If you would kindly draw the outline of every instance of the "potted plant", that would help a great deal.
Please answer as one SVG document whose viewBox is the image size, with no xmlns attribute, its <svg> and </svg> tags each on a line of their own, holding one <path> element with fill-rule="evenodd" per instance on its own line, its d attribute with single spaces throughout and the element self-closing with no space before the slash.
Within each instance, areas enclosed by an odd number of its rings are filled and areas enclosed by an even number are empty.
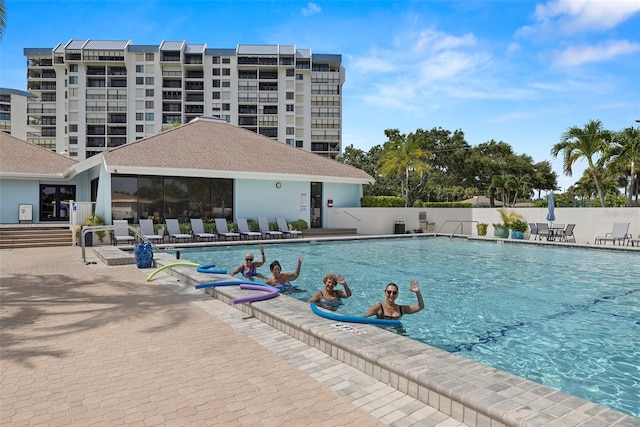
<svg viewBox="0 0 640 427">
<path fill-rule="evenodd" d="M 477 231 L 479 236 L 486 236 L 487 232 L 488 224 L 486 223 L 478 223 L 477 226 Z"/>
<path fill-rule="evenodd" d="M 511 235 L 511 239 L 524 239 L 524 233 L 528 228 L 528 224 L 522 219 L 517 219 L 513 220 L 508 227 L 512 230 Z"/>
<path fill-rule="evenodd" d="M 496 210 L 499 212 L 502 223 L 493 223 L 494 231 L 494 236 L 502 238 L 508 238 L 509 234 L 509 230 L 512 222 L 518 219 L 522 220 L 524 219 L 521 215 L 517 213 L 512 211 L 511 212 L 504 206 Z"/>
</svg>

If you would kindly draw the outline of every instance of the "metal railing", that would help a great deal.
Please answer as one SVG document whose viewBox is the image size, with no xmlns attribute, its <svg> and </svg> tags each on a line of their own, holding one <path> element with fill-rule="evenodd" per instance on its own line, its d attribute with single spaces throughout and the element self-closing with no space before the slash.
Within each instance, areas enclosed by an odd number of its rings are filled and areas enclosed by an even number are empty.
<svg viewBox="0 0 640 427">
<path fill-rule="evenodd" d="M 457 223 L 456 227 L 453 231 L 449 236 L 451 238 L 455 235 L 459 228 L 460 230 L 460 234 L 464 234 L 464 224 L 467 223 L 473 223 L 477 224 L 480 222 L 476 220 L 446 220 L 436 233 L 436 235 L 441 234 L 442 229 L 449 223 Z"/>
<path fill-rule="evenodd" d="M 80 242 L 82 249 L 82 256 L 83 262 L 86 262 L 85 237 L 88 232 L 92 233 L 99 231 L 106 231 L 113 232 L 115 226 L 111 225 L 105 225 L 103 226 L 86 226 L 81 230 L 80 237 Z M 158 250 L 158 247 L 139 231 L 139 229 L 128 224 L 128 230 L 133 233 L 135 238 L 135 242 L 143 241 L 149 243 L 152 249 L 156 251 Z"/>
</svg>

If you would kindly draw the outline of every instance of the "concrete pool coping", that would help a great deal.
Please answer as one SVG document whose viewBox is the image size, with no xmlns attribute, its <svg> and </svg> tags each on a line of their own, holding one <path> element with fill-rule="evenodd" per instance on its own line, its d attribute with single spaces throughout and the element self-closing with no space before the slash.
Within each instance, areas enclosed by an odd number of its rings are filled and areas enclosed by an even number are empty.
<svg viewBox="0 0 640 427">
<path fill-rule="evenodd" d="M 470 426 L 529 426 L 548 425 L 552 426 L 577 425 L 640 425 L 640 419 L 478 363 L 368 324 L 350 324 L 339 327 L 338 322 L 325 319 L 313 314 L 307 304 L 286 295 L 270 300 L 238 305 L 234 307 L 366 374 Z M 166 271 L 184 283 L 191 285 L 230 279 L 228 275 L 197 273 L 193 267 L 176 266 Z M 231 306 L 232 299 L 258 293 L 232 287 L 202 289 L 208 294 Z M 110 261 L 131 262 L 134 255 L 115 247 L 95 247 L 95 251 L 99 258 L 111 265 Z M 175 257 L 166 253 L 154 254 L 155 266 L 160 267 L 178 261 Z"/>
</svg>

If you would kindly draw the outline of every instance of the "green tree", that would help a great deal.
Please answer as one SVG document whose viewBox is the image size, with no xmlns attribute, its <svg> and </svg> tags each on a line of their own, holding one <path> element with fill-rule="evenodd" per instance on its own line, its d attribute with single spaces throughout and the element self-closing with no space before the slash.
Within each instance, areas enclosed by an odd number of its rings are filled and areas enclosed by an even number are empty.
<svg viewBox="0 0 640 427">
<path fill-rule="evenodd" d="M 620 187 L 625 187 L 625 192 L 628 198 L 627 205 L 632 206 L 635 197 L 635 206 L 638 206 L 638 198 L 640 191 L 640 174 L 638 173 L 640 168 L 640 128 L 628 127 L 621 131 L 614 134 L 612 143 L 604 157 L 608 170 L 612 169 L 613 174 L 618 176 L 613 176 L 618 182 Z"/>
<path fill-rule="evenodd" d="M 555 190 L 557 187 L 557 174 L 553 171 L 551 163 L 546 160 L 533 165 L 534 172 L 531 180 L 533 189 L 537 190 L 537 198 L 541 200 L 541 192 Z"/>
<path fill-rule="evenodd" d="M 596 166 L 597 159 L 606 151 L 611 139 L 611 133 L 603 128 L 602 122 L 598 120 L 591 120 L 582 128 L 575 126 L 569 128 L 562 136 L 561 141 L 553 146 L 550 153 L 555 157 L 562 152 L 563 156 L 563 170 L 566 176 L 572 176 L 572 170 L 574 163 L 578 160 L 583 158 L 587 161 L 588 165 L 587 171 L 593 180 L 596 187 L 601 206 L 605 206 L 605 199 L 600 179 L 601 171 Z"/>
<path fill-rule="evenodd" d="M 423 186 L 426 181 L 426 175 L 431 169 L 427 163 L 428 158 L 432 156 L 420 147 L 420 137 L 412 133 L 408 135 L 400 134 L 397 129 L 384 130 L 389 140 L 385 145 L 383 154 L 379 161 L 380 167 L 377 172 L 382 176 L 400 177 L 401 187 L 401 193 L 405 201 L 405 206 L 412 206 L 414 200 L 410 199 L 411 190 L 410 187 L 410 176 L 413 174 L 418 176 L 420 181 L 419 186 Z"/>
<path fill-rule="evenodd" d="M 6 24 L 6 5 L 5 0 L 0 0 L 0 41 L 2 41 L 5 32 Z"/>
</svg>

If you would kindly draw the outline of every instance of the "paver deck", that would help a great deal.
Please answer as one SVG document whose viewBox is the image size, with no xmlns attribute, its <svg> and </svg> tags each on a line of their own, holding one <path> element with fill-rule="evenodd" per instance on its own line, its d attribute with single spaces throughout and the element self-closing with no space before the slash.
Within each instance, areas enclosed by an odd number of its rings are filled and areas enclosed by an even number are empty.
<svg viewBox="0 0 640 427">
<path fill-rule="evenodd" d="M 339 426 L 411 425 L 453 427 L 464 424 L 286 334 L 169 276 L 148 283 L 145 279 L 150 270 L 139 269 L 134 265 L 106 266 L 90 250 L 85 265 L 78 247 L 0 250 L 0 375 L 0 425 L 110 425 Z"/>
</svg>

